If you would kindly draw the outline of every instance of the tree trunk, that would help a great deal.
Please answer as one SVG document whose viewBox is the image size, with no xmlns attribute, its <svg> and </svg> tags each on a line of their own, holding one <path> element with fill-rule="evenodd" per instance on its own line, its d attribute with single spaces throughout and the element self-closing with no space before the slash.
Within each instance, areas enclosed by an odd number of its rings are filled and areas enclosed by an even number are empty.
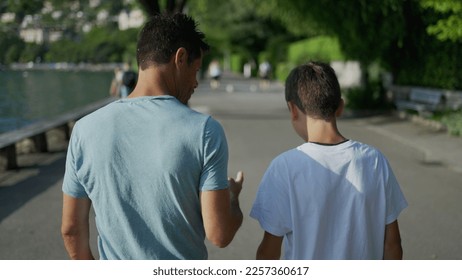
<svg viewBox="0 0 462 280">
<path fill-rule="evenodd" d="M 146 0 L 138 0 L 141 5 L 149 16 L 152 16 L 160 13 L 160 7 L 158 1 Z"/>
<path fill-rule="evenodd" d="M 182 13 L 185 7 L 187 0 L 168 0 L 166 8 L 163 12 L 163 13 L 173 15 L 177 13 Z M 138 0 L 139 2 L 148 14 L 150 16 L 152 16 L 161 13 L 160 4 L 159 6 L 159 1 L 145 0 Z"/>
</svg>

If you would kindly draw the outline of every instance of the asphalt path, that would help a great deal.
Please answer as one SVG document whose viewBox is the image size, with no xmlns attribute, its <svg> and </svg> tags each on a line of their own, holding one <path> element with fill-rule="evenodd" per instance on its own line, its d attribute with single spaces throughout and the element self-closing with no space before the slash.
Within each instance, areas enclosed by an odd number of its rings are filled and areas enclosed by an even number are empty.
<svg viewBox="0 0 462 280">
<path fill-rule="evenodd" d="M 241 207 L 244 213 L 244 222 L 232 243 L 226 248 L 220 249 L 208 244 L 210 259 L 254 259 L 256 250 L 263 234 L 258 224 L 248 216 L 259 182 L 267 166 L 275 156 L 302 143 L 291 127 L 288 111 L 283 98 L 283 86 L 274 82 L 267 88 L 261 88 L 257 80 L 244 80 L 238 77 L 228 76 L 223 79 L 218 89 L 212 90 L 206 80 L 202 82 L 189 103 L 192 108 L 211 115 L 223 125 L 228 141 L 230 154 L 229 175 L 234 176 L 239 169 L 245 172 L 244 186 L 241 196 Z M 462 259 L 462 202 L 462 174 L 440 162 L 426 159 L 419 147 L 412 145 L 413 138 L 400 142 L 399 132 L 384 128 L 394 127 L 395 122 L 404 122 L 388 116 L 356 118 L 347 116 L 339 119 L 339 128 L 346 137 L 368 143 L 377 147 L 387 156 L 410 205 L 399 218 L 405 259 L 412 260 L 443 259 Z M 60 225 L 62 201 L 61 187 L 64 170 L 65 150 L 58 149 L 52 153 L 21 155 L 18 160 L 22 168 L 18 171 L 0 173 L 0 259 L 58 260 L 67 258 L 60 234 Z M 96 231 L 93 223 L 91 230 L 93 248 L 96 253 Z M 399 123 L 403 129 L 415 125 L 410 123 Z"/>
</svg>

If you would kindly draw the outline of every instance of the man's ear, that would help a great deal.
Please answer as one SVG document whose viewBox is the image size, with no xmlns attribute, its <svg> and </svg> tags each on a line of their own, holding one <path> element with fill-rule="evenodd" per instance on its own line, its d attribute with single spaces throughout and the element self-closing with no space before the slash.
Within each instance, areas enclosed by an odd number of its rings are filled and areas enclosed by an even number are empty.
<svg viewBox="0 0 462 280">
<path fill-rule="evenodd" d="M 291 116 L 291 120 L 294 121 L 298 119 L 299 115 L 298 108 L 292 101 L 288 101 L 287 104 L 288 105 Z"/>
<path fill-rule="evenodd" d="M 337 118 L 341 116 L 343 114 L 345 103 L 343 99 L 344 98 L 341 98 L 340 103 L 335 113 L 335 115 Z"/>
<path fill-rule="evenodd" d="M 188 56 L 188 54 L 185 48 L 181 47 L 180 49 L 179 47 L 175 54 L 175 65 L 179 66 L 187 62 Z"/>
</svg>

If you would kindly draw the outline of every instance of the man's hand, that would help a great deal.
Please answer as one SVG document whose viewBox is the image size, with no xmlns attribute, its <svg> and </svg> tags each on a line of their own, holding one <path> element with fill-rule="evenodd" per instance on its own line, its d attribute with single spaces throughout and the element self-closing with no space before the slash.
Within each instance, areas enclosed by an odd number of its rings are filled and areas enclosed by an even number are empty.
<svg viewBox="0 0 462 280">
<path fill-rule="evenodd" d="M 240 192 L 241 192 L 244 179 L 244 175 L 242 171 L 239 171 L 236 176 L 236 179 L 229 177 L 228 180 L 229 187 L 231 195 L 231 200 L 238 199 Z"/>
</svg>

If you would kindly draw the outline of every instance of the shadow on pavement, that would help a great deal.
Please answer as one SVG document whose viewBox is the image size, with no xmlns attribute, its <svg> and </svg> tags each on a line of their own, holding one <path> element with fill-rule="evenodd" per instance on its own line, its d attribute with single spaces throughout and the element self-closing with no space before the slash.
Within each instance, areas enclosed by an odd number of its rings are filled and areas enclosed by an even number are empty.
<svg viewBox="0 0 462 280">
<path fill-rule="evenodd" d="M 39 194 L 51 187 L 63 178 L 65 166 L 65 153 L 56 153 L 51 155 L 51 159 L 48 159 L 45 164 L 30 164 L 18 170 L 8 172 L 8 174 L 4 174 L 0 180 L 0 222 L 27 203 L 30 200 Z M 10 185 L 6 184 L 7 181 L 16 181 Z M 46 157 L 50 157 L 49 153 Z"/>
</svg>

